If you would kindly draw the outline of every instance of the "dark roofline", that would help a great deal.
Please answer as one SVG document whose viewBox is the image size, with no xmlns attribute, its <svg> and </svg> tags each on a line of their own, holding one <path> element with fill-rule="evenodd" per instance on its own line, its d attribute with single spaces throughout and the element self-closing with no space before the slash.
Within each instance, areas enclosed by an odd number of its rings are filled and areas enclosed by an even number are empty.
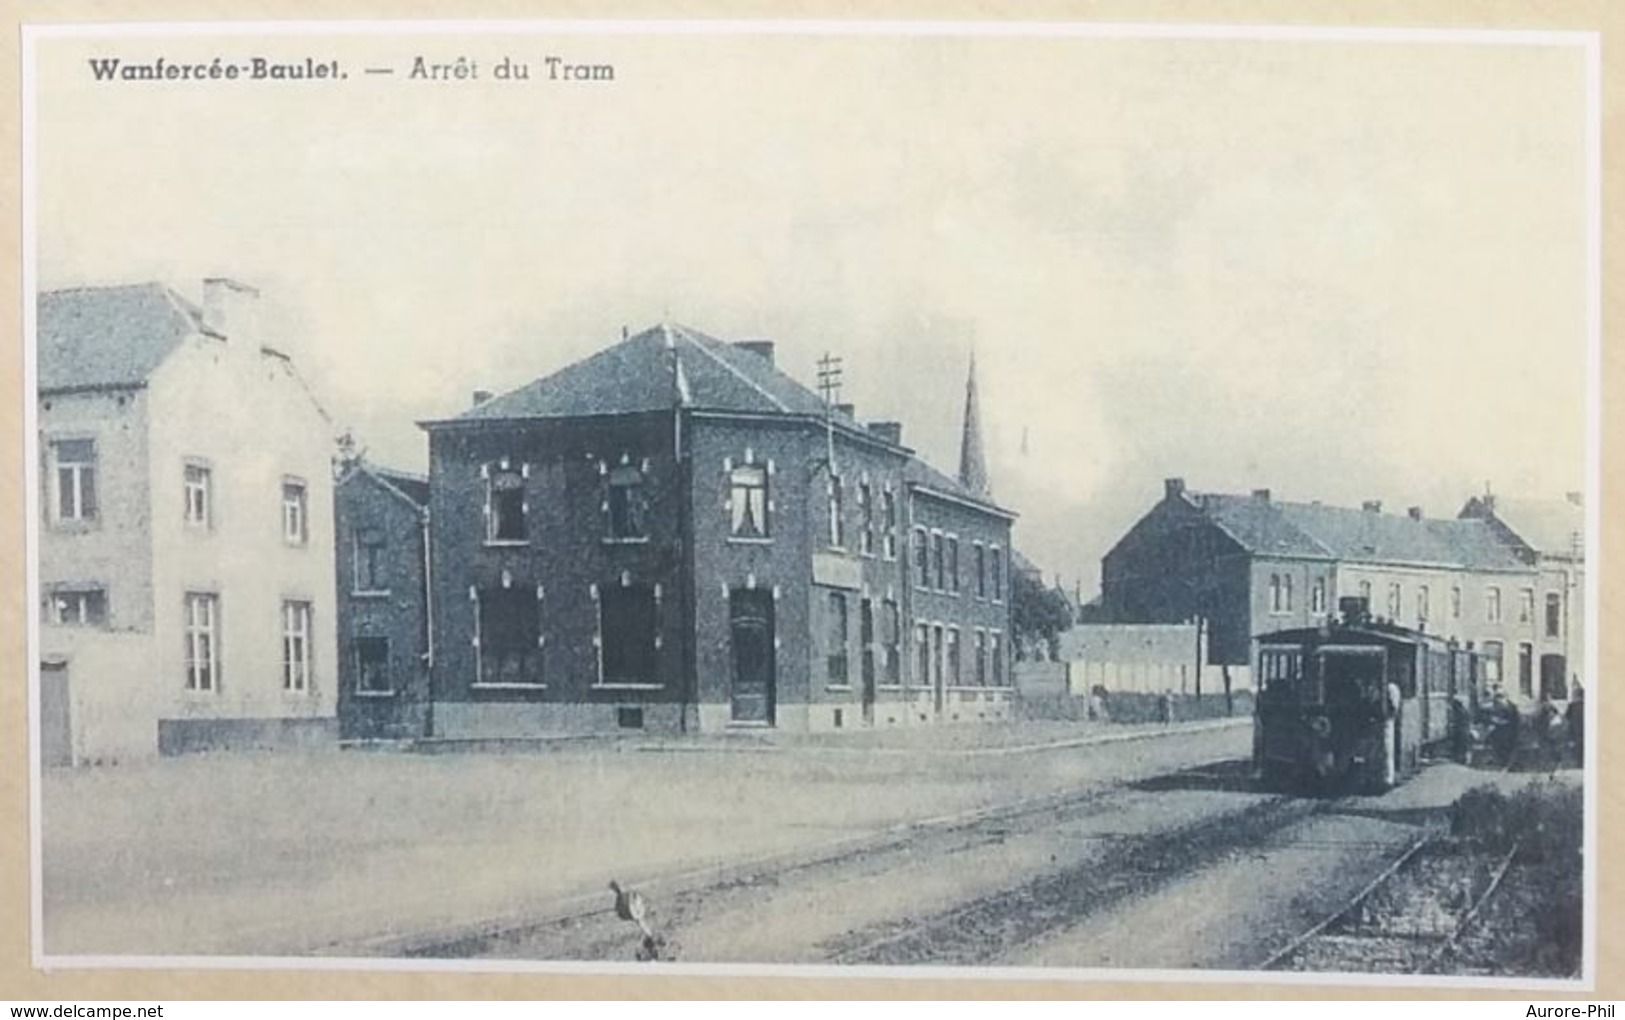
<svg viewBox="0 0 1625 1020">
<path fill-rule="evenodd" d="M 948 492 L 921 482 L 907 480 L 906 485 L 909 489 L 930 497 L 1012 521 L 1018 518 L 1019 514 L 990 503 L 985 503 L 967 496 Z"/>
<path fill-rule="evenodd" d="M 404 472 L 392 472 L 388 469 L 376 468 L 362 460 L 351 463 L 345 472 L 335 483 L 335 489 L 347 484 L 358 476 L 365 475 L 391 494 L 410 505 L 421 516 L 427 518 L 429 510 L 427 503 L 421 503 L 391 482 L 387 475 L 393 473 L 408 477 L 414 477 Z M 428 483 L 426 478 L 414 478 L 413 480 Z"/>
</svg>

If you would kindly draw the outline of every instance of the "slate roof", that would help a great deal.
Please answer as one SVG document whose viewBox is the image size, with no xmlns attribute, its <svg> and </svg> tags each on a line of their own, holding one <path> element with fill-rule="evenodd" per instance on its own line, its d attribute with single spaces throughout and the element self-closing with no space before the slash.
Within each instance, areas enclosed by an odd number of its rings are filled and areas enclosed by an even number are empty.
<svg viewBox="0 0 1625 1020">
<path fill-rule="evenodd" d="M 673 408 L 678 399 L 672 365 L 672 348 L 677 351 L 687 389 L 686 406 L 698 410 L 824 416 L 824 402 L 761 356 L 679 325 L 655 326 L 549 375 L 464 412 L 457 420 L 569 417 L 624 414 Z"/>
<path fill-rule="evenodd" d="M 1567 558 L 1575 556 L 1575 535 L 1584 536 L 1586 531 L 1584 506 L 1571 500 L 1549 500 L 1495 496 L 1489 504 L 1480 499 L 1471 500 L 1461 513 L 1463 517 L 1492 516 L 1533 550 L 1542 554 Z"/>
<path fill-rule="evenodd" d="M 132 285 L 82 288 L 43 292 L 38 297 L 37 338 L 38 390 L 42 393 L 68 389 L 141 387 L 184 338 L 201 330 L 201 310 L 159 282 Z"/>
<path fill-rule="evenodd" d="M 760 355 L 679 324 L 663 324 L 643 331 L 545 377 L 480 404 L 451 420 L 456 423 L 515 419 L 558 418 L 626 414 L 673 409 L 681 398 L 685 407 L 700 411 L 826 418 L 825 401 Z M 905 479 L 914 485 L 975 504 L 1005 516 L 1014 516 L 911 454 L 905 468 Z M 838 415 L 833 419 L 838 430 L 882 442 L 859 423 Z M 682 393 L 674 376 L 673 350 L 682 370 Z M 424 422 L 431 427 L 446 423 Z"/>
<path fill-rule="evenodd" d="M 1187 498 L 1239 544 L 1255 554 L 1372 563 L 1447 566 L 1489 571 L 1519 571 L 1527 568 L 1483 520 L 1412 518 L 1406 514 L 1386 514 L 1358 509 L 1290 502 L 1239 495 L 1187 493 Z"/>
<path fill-rule="evenodd" d="M 429 481 L 427 477 L 417 474 L 368 464 L 367 470 L 405 496 L 411 502 L 421 508 L 428 507 L 430 495 Z"/>
</svg>

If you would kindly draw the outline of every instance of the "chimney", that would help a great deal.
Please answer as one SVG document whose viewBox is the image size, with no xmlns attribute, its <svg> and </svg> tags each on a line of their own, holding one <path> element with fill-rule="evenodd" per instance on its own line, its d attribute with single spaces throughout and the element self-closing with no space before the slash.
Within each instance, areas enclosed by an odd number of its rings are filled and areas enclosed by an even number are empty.
<svg viewBox="0 0 1625 1020">
<path fill-rule="evenodd" d="M 1267 503 L 1271 501 L 1271 490 L 1267 488 L 1261 488 L 1259 489 L 1254 489 L 1252 493 L 1253 499 L 1260 502 Z"/>
<path fill-rule="evenodd" d="M 751 353 L 764 359 L 770 365 L 775 364 L 775 341 L 763 339 L 751 339 L 734 342 L 733 346 L 737 349 Z"/>
<path fill-rule="evenodd" d="M 1382 502 L 1379 500 L 1367 500 L 1362 503 L 1362 510 L 1367 513 L 1380 514 L 1382 510 Z"/>
<path fill-rule="evenodd" d="M 1185 482 L 1183 478 L 1174 477 L 1165 479 L 1165 499 L 1170 500 L 1174 500 L 1182 497 L 1185 491 Z"/>
<path fill-rule="evenodd" d="M 868 431 L 876 437 L 890 444 L 900 446 L 902 445 L 902 423 L 897 421 L 878 421 L 867 424 Z"/>
<path fill-rule="evenodd" d="M 225 339 L 238 339 L 255 347 L 262 338 L 258 334 L 258 305 L 259 291 L 252 286 L 224 277 L 211 277 L 203 280 L 203 295 L 202 316 L 204 329 Z"/>
<path fill-rule="evenodd" d="M 1407 509 L 1407 514 L 1411 520 L 1420 521 L 1423 519 L 1423 508 L 1419 506 L 1412 506 Z"/>
<path fill-rule="evenodd" d="M 471 406 L 476 408 L 493 399 L 494 394 L 491 391 L 483 389 L 478 389 L 473 391 L 472 396 L 472 402 Z"/>
</svg>

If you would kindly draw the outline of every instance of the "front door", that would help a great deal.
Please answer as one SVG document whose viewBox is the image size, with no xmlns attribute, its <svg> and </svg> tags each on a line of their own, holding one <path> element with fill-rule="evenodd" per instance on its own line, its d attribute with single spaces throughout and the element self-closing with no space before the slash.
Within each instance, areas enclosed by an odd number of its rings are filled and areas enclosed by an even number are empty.
<svg viewBox="0 0 1625 1020">
<path fill-rule="evenodd" d="M 68 669 L 65 662 L 42 662 L 40 673 L 40 688 L 39 743 L 42 767 L 73 765 L 71 707 Z"/>
<path fill-rule="evenodd" d="M 876 676 L 874 622 L 872 600 L 864 597 L 860 604 L 861 705 L 863 722 L 867 725 L 872 725 L 876 695 Z"/>
<path fill-rule="evenodd" d="M 1566 669 L 1566 661 L 1564 655 L 1548 653 L 1541 656 L 1540 663 L 1540 695 L 1543 700 L 1566 700 L 1568 696 Z"/>
<path fill-rule="evenodd" d="M 770 725 L 774 723 L 775 703 L 774 608 L 770 592 L 756 589 L 733 589 L 730 594 L 730 629 L 732 652 L 731 714 L 732 721 Z"/>
</svg>

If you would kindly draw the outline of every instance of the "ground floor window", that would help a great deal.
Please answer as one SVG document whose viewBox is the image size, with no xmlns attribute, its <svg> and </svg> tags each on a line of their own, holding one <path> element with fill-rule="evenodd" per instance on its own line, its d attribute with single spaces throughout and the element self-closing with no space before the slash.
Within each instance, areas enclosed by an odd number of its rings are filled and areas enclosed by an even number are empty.
<svg viewBox="0 0 1625 1020">
<path fill-rule="evenodd" d="M 534 587 L 520 585 L 481 589 L 477 594 L 476 683 L 481 685 L 538 686 L 543 684 L 540 632 L 540 601 Z"/>
<path fill-rule="evenodd" d="M 282 606 L 283 686 L 286 691 L 302 692 L 309 689 L 311 676 L 311 603 L 302 601 L 284 601 Z"/>
<path fill-rule="evenodd" d="M 44 605 L 46 623 L 67 626 L 101 626 L 106 624 L 107 602 L 105 589 L 97 587 L 57 589 L 47 594 Z"/>
<path fill-rule="evenodd" d="M 950 685 L 957 686 L 962 683 L 961 654 L 960 645 L 960 631 L 956 628 L 949 628 L 947 632 L 947 680 Z"/>
<path fill-rule="evenodd" d="M 352 643 L 352 655 L 355 665 L 356 687 L 357 693 L 377 695 L 393 693 L 394 689 L 389 667 L 389 640 L 383 637 L 370 636 L 355 638 Z"/>
<path fill-rule="evenodd" d="M 830 592 L 828 598 L 827 607 L 827 683 L 835 685 L 843 685 L 849 683 L 848 645 L 849 641 L 847 604 L 845 596 L 839 592 Z"/>
<path fill-rule="evenodd" d="M 927 624 L 919 624 L 916 629 L 917 683 L 926 684 L 930 682 L 931 675 L 930 670 L 931 663 L 930 650 L 930 630 Z"/>
<path fill-rule="evenodd" d="M 882 619 L 883 631 L 885 681 L 889 684 L 901 684 L 900 669 L 900 614 L 898 602 L 886 599 L 883 604 L 883 615 Z"/>
<path fill-rule="evenodd" d="M 1530 643 L 1520 643 L 1518 651 L 1518 683 L 1520 694 L 1527 699 L 1534 696 L 1534 675 L 1533 648 Z"/>
<path fill-rule="evenodd" d="M 988 679 L 988 670 L 986 633 L 980 629 L 974 633 L 975 681 L 978 686 L 986 686 Z"/>
<path fill-rule="evenodd" d="M 1482 651 L 1485 657 L 1485 681 L 1487 685 L 1492 687 L 1502 684 L 1503 643 L 1499 641 L 1484 641 L 1482 645 Z"/>
<path fill-rule="evenodd" d="M 993 686 L 1005 686 L 1004 663 L 1004 656 L 1000 633 L 994 632 L 989 635 L 992 681 Z"/>
<path fill-rule="evenodd" d="M 600 625 L 601 682 L 605 684 L 656 684 L 660 682 L 658 672 L 658 644 L 656 602 L 652 588 L 647 586 L 621 586 L 602 588 L 599 599 Z"/>
<path fill-rule="evenodd" d="M 209 691 L 216 690 L 219 682 L 219 667 L 220 649 L 218 635 L 218 596 L 207 593 L 188 593 L 185 597 L 184 620 L 185 662 L 185 686 L 186 690 Z"/>
</svg>

